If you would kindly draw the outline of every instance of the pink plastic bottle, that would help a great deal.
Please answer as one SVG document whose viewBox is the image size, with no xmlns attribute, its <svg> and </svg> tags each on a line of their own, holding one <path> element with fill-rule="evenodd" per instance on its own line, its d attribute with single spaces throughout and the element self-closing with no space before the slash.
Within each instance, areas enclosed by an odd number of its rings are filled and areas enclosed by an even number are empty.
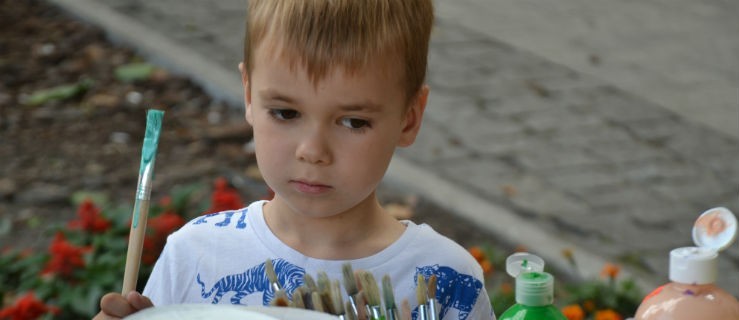
<svg viewBox="0 0 739 320">
<path fill-rule="evenodd" d="M 657 288 L 644 298 L 636 313 L 636 320 L 739 320 L 739 303 L 735 297 L 715 285 L 717 277 L 717 270 L 718 252 L 729 246 L 735 240 L 737 229 L 737 219 L 727 208 L 713 208 L 703 213 L 698 219 L 693 229 L 693 239 L 697 247 L 686 247 L 675 249 L 670 252 L 670 262 L 669 277 L 672 282 Z"/>
</svg>

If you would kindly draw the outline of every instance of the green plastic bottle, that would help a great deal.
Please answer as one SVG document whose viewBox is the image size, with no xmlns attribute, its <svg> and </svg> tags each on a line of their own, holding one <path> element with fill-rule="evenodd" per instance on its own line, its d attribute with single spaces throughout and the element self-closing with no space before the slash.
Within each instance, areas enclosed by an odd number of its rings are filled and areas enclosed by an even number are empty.
<svg viewBox="0 0 739 320">
<path fill-rule="evenodd" d="M 508 274 L 515 278 L 515 296 L 516 304 L 512 306 L 501 315 L 499 320 L 568 320 L 558 308 L 553 305 L 554 277 L 550 273 L 543 272 L 544 266 L 544 261 L 539 257 L 535 255 L 527 253 L 515 253 L 507 258 L 506 262 L 507 266 L 506 270 Z"/>
</svg>

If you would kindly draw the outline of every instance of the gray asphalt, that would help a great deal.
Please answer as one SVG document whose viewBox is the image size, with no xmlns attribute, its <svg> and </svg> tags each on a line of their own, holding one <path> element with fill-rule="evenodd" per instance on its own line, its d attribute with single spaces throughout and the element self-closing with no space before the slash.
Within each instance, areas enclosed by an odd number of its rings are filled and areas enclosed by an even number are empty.
<svg viewBox="0 0 739 320">
<path fill-rule="evenodd" d="M 739 1 L 646 0 L 642 1 L 578 0 L 459 0 L 437 2 L 437 22 L 430 50 L 429 81 L 432 91 L 422 131 L 415 146 L 398 151 L 386 178 L 388 182 L 420 194 L 487 229 L 508 245 L 524 245 L 559 269 L 568 270 L 560 251 L 573 249 L 583 278 L 596 276 L 605 262 L 622 263 L 627 276 L 634 276 L 646 291 L 667 280 L 669 250 L 692 245 L 691 227 L 700 212 L 721 205 L 739 214 L 739 36 Z M 215 96 L 240 106 L 242 94 L 236 66 L 241 59 L 245 0 L 107 0 L 51 0 L 82 18 L 104 28 L 112 38 L 134 47 L 158 64 L 192 77 Z M 735 243 L 720 255 L 719 285 L 739 297 L 739 244 Z"/>
</svg>

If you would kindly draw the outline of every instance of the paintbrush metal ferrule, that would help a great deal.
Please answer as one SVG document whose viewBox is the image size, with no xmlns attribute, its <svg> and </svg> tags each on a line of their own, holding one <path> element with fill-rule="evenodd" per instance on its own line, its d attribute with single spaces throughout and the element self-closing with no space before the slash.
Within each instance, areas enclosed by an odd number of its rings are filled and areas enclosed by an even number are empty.
<svg viewBox="0 0 739 320">
<path fill-rule="evenodd" d="M 385 320 L 385 318 L 382 313 L 381 311 L 381 307 L 379 306 L 368 306 L 370 319 L 375 320 Z"/>
<path fill-rule="evenodd" d="M 148 162 L 144 165 L 143 169 L 143 173 L 139 175 L 136 196 L 135 200 L 150 200 L 152 188 L 153 174 L 153 170 L 155 162 L 155 157 Z"/>
<path fill-rule="evenodd" d="M 439 320 L 438 315 L 437 307 L 435 299 L 432 298 L 428 300 L 428 320 Z"/>
<path fill-rule="evenodd" d="M 418 306 L 418 318 L 417 316 L 416 320 L 430 320 L 428 313 L 427 306 L 423 304 Z"/>
<path fill-rule="evenodd" d="M 393 308 L 390 308 L 386 309 L 386 319 L 389 320 L 398 320 L 400 319 L 397 309 Z"/>
<path fill-rule="evenodd" d="M 356 303 L 356 299 L 353 295 L 349 295 L 348 297 L 348 301 L 351 307 L 351 311 L 353 314 L 358 316 L 359 315 L 357 301 Z"/>
</svg>

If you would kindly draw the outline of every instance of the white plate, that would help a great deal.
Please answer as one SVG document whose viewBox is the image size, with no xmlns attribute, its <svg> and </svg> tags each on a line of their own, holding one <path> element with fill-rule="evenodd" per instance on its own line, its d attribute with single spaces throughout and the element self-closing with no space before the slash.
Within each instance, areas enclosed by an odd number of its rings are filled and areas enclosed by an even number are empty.
<svg viewBox="0 0 739 320">
<path fill-rule="evenodd" d="M 208 319 L 231 320 L 335 320 L 338 318 L 327 314 L 309 310 L 281 307 L 248 306 L 230 305 L 194 304 L 178 304 L 152 308 L 141 311 L 125 318 L 129 320 L 191 320 Z"/>
</svg>

